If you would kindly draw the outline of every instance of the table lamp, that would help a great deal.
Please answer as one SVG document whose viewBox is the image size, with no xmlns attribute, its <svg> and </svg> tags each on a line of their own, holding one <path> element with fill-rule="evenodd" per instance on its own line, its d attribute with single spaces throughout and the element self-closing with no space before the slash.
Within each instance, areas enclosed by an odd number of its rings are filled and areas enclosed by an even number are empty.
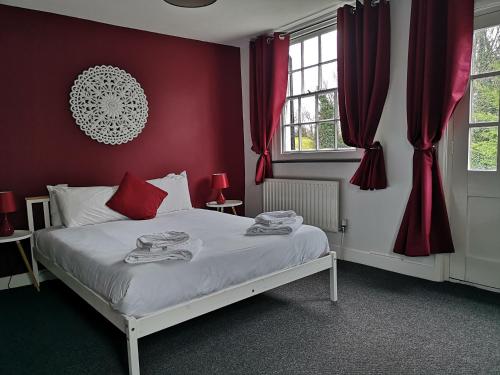
<svg viewBox="0 0 500 375">
<path fill-rule="evenodd" d="M 8 220 L 7 214 L 11 213 L 16 211 L 16 207 L 14 195 L 12 191 L 4 191 L 0 193 L 0 214 L 3 214 L 3 218 L 0 219 L 0 237 L 10 236 L 14 233 L 14 229 Z"/>
<path fill-rule="evenodd" d="M 226 173 L 216 173 L 212 175 L 212 189 L 214 189 L 218 190 L 218 194 L 216 200 L 217 204 L 223 204 L 227 201 L 222 193 L 222 189 L 228 188 L 229 184 L 228 179 Z"/>
</svg>

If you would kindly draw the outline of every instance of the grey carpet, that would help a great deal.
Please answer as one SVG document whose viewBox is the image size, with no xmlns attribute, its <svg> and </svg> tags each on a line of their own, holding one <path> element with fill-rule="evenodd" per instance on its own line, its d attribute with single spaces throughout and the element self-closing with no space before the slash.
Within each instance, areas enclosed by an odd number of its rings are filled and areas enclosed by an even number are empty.
<svg viewBox="0 0 500 375">
<path fill-rule="evenodd" d="M 500 374 L 500 295 L 466 286 L 448 283 L 434 283 L 351 263 L 339 262 L 339 301 L 335 305 L 328 300 L 328 274 L 323 272 L 141 339 L 139 345 L 142 374 L 455 374 Z M 0 292 L 0 374 L 127 374 L 125 337 L 120 332 L 57 280 L 42 283 L 42 291 L 38 294 L 30 286 Z"/>
</svg>

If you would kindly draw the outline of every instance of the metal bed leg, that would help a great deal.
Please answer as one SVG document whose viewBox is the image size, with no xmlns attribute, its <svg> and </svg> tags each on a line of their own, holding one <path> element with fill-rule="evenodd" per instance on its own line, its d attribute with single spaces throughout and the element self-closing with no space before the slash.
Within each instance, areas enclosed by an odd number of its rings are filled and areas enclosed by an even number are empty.
<svg viewBox="0 0 500 375">
<path fill-rule="evenodd" d="M 129 375 L 140 375 L 139 359 L 138 344 L 138 337 L 135 318 L 127 318 L 127 333 L 126 331 L 127 339 L 128 359 L 129 371 Z"/>
<path fill-rule="evenodd" d="M 335 302 L 338 300 L 337 287 L 337 261 L 336 254 L 337 253 L 333 252 L 331 253 L 332 257 L 332 265 L 330 269 L 330 297 L 331 301 Z"/>
</svg>

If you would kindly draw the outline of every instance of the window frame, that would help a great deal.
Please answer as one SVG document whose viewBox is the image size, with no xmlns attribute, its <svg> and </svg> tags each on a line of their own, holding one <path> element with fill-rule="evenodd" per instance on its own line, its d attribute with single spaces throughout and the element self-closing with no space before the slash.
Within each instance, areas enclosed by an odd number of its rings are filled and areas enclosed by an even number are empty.
<svg viewBox="0 0 500 375">
<path fill-rule="evenodd" d="M 280 117 L 279 135 L 276 131 L 272 148 L 273 158 L 277 161 L 319 159 L 341 159 L 357 160 L 362 158 L 362 149 L 353 148 L 337 149 L 338 148 L 303 150 L 294 150 L 286 151 L 283 142 L 285 129 L 289 127 L 312 124 L 316 125 L 316 147 L 319 147 L 319 124 L 324 123 L 333 123 L 335 126 L 336 143 L 338 134 L 337 125 L 341 123 L 335 106 L 334 115 L 333 119 L 320 120 L 318 114 L 318 97 L 322 95 L 333 93 L 338 101 L 338 88 L 321 89 L 321 66 L 324 65 L 337 62 L 337 58 L 321 61 L 321 35 L 336 30 L 336 26 L 334 25 L 309 33 L 304 34 L 296 38 L 292 38 L 290 46 L 301 42 L 301 69 L 289 69 L 290 81 L 291 81 L 292 73 L 301 72 L 301 88 L 304 88 L 304 70 L 310 68 L 317 67 L 318 71 L 318 91 L 303 93 L 296 95 L 288 94 L 285 101 L 296 99 L 301 102 L 300 98 L 311 96 L 315 96 L 315 120 L 302 122 L 300 110 L 300 103 L 297 112 L 300 120 L 293 124 L 291 123 L 285 124 L 283 120 L 283 113 Z M 318 37 L 318 61 L 314 64 L 304 66 L 304 46 L 302 42 L 313 37 Z M 302 133 L 299 129 L 299 144 L 301 144 Z"/>
<path fill-rule="evenodd" d="M 494 173 L 500 170 L 500 101 L 498 104 L 499 116 L 496 121 L 490 122 L 474 122 L 472 117 L 473 115 L 473 81 L 480 79 L 498 77 L 500 81 L 500 70 L 482 73 L 473 73 L 473 61 L 471 61 L 471 72 L 469 76 L 469 91 L 467 107 L 468 112 L 467 115 L 468 134 L 467 151 L 467 173 Z M 491 127 L 497 127 L 497 163 L 495 169 L 475 169 L 471 167 L 471 134 L 474 129 L 488 128 Z M 475 18 L 474 33 L 478 30 L 499 26 L 500 23 L 496 22 L 491 23 L 489 22 L 482 22 L 481 15 Z M 498 15 L 499 12 L 493 12 Z"/>
</svg>

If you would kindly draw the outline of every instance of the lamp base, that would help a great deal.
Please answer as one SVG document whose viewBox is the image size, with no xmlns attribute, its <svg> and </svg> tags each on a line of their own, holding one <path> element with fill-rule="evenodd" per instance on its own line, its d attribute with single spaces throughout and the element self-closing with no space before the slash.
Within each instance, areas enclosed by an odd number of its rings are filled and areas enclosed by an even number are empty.
<svg viewBox="0 0 500 375">
<path fill-rule="evenodd" d="M 226 202 L 226 198 L 224 196 L 222 192 L 222 190 L 219 190 L 218 194 L 216 198 L 217 205 L 218 204 L 224 204 Z"/>
<path fill-rule="evenodd" d="M 7 215 L 8 214 L 4 214 L 3 218 L 0 221 L 0 237 L 5 237 L 10 236 L 14 233 L 14 229 L 8 220 Z"/>
</svg>

